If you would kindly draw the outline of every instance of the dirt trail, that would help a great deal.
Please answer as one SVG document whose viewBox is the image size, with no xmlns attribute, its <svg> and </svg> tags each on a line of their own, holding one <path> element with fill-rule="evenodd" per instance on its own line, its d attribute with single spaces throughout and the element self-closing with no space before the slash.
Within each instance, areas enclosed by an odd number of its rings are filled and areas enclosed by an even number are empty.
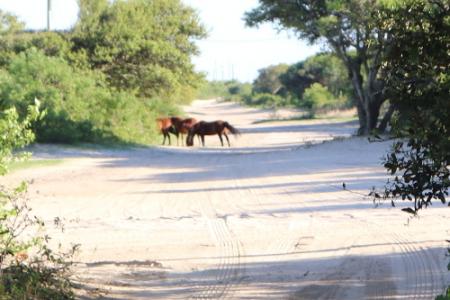
<svg viewBox="0 0 450 300">
<path fill-rule="evenodd" d="M 442 292 L 449 278 L 445 268 L 445 240 L 450 238 L 450 210 L 438 204 L 424 211 L 420 218 L 408 220 L 406 214 L 386 204 L 374 209 L 371 199 L 342 190 L 343 181 L 353 191 L 365 193 L 373 186 L 382 187 L 386 176 L 380 162 L 390 143 L 370 143 L 364 138 L 348 138 L 356 129 L 355 122 L 296 121 L 252 124 L 256 121 L 272 117 L 270 112 L 244 108 L 236 104 L 211 101 L 197 101 L 185 110 L 191 115 L 204 120 L 225 119 L 244 133 L 238 139 L 231 138 L 232 148 L 220 148 L 218 137 L 206 137 L 207 148 L 161 147 L 118 150 L 84 150 L 43 145 L 34 147 L 35 158 L 64 157 L 66 162 L 61 165 L 15 172 L 6 179 L 12 182 L 22 179 L 34 179 L 30 191 L 34 211 L 49 222 L 58 216 L 66 223 L 64 235 L 57 234 L 55 241 L 81 243 L 82 251 L 78 257 L 75 278 L 90 290 L 82 296 L 89 299 L 102 294 L 107 299 L 410 299 L 430 299 Z"/>
</svg>

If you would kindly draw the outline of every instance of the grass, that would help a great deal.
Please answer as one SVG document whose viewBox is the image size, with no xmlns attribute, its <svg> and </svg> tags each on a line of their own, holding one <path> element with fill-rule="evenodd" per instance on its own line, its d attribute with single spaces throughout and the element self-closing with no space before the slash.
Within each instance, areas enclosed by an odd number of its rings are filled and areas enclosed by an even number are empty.
<svg viewBox="0 0 450 300">
<path fill-rule="evenodd" d="M 8 166 L 9 171 L 12 172 L 25 169 L 44 167 L 52 166 L 60 164 L 62 164 L 64 160 L 60 159 L 42 159 L 38 160 L 35 160 L 17 161 L 10 164 Z"/>
</svg>

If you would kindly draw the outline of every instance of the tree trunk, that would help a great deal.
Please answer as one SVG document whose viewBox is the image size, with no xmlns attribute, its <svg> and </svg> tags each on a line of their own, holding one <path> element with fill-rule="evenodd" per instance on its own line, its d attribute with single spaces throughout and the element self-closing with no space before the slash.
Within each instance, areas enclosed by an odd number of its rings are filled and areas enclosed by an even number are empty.
<svg viewBox="0 0 450 300">
<path fill-rule="evenodd" d="M 380 115 L 380 109 L 381 105 L 377 98 L 369 98 L 368 121 L 368 126 L 369 130 L 366 134 L 370 134 L 373 130 L 377 128 L 379 113 Z"/>
<path fill-rule="evenodd" d="M 377 128 L 379 114 L 381 105 L 384 100 L 380 92 L 376 90 L 377 85 L 375 77 L 368 77 L 374 82 L 367 82 L 365 85 L 361 73 L 361 64 L 354 60 L 349 66 L 351 81 L 355 91 L 355 96 L 357 100 L 357 107 L 360 127 L 358 130 L 358 135 L 367 135 Z"/>
<path fill-rule="evenodd" d="M 367 125 L 367 115 L 365 110 L 363 106 L 360 101 L 358 101 L 356 102 L 357 114 L 358 112 L 359 128 L 357 134 L 360 135 L 364 135 L 364 132 Z M 355 97 L 357 97 L 356 94 Z"/>
<path fill-rule="evenodd" d="M 393 105 L 391 103 L 388 110 L 386 113 L 378 126 L 378 130 L 382 133 L 386 131 L 387 126 L 391 119 L 392 115 L 395 110 Z"/>
</svg>

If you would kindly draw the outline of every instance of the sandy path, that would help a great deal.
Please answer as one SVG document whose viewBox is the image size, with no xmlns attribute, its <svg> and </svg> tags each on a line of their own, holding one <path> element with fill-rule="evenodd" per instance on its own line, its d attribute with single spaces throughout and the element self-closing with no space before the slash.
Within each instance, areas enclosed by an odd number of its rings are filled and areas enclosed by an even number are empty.
<svg viewBox="0 0 450 300">
<path fill-rule="evenodd" d="M 430 299 L 442 292 L 449 279 L 446 271 L 445 242 L 450 236 L 450 210 L 438 204 L 422 213 L 420 218 L 409 220 L 405 214 L 387 204 L 374 209 L 371 200 L 342 190 L 342 182 L 355 191 L 366 193 L 373 186 L 382 186 L 385 179 L 380 160 L 390 143 L 369 143 L 363 138 L 339 139 L 315 145 L 311 144 L 338 137 L 348 137 L 355 129 L 355 124 L 311 121 L 251 124 L 258 120 L 270 117 L 271 113 L 242 107 L 235 104 L 202 100 L 185 109 L 189 114 L 204 120 L 225 119 L 244 132 L 240 138 L 232 140 L 232 148 L 220 148 L 218 137 L 207 137 L 208 148 L 159 147 L 124 150 L 83 150 L 42 145 L 34 148 L 36 157 L 66 157 L 66 164 L 12 173 L 7 179 L 12 182 L 25 178 L 34 180 L 30 192 L 35 212 L 50 222 L 57 215 L 66 223 L 64 235 L 57 235 L 55 241 L 80 243 L 82 247 L 75 277 L 93 291 L 83 295 L 88 299 L 100 294 L 107 299 L 412 299 Z"/>
</svg>

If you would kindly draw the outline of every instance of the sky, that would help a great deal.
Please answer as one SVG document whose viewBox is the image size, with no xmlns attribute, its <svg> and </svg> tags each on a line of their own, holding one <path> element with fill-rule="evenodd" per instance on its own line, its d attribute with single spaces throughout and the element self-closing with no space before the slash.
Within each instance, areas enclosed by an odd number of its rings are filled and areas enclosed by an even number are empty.
<svg viewBox="0 0 450 300">
<path fill-rule="evenodd" d="M 243 82 L 251 82 L 257 77 L 259 69 L 272 65 L 283 63 L 291 64 L 300 61 L 321 50 L 319 46 L 311 46 L 284 31 L 279 33 L 271 24 L 265 24 L 257 28 L 247 28 L 242 20 L 244 13 L 258 5 L 258 0 L 181 0 L 186 4 L 196 9 L 201 21 L 208 31 L 208 38 L 197 42 L 201 54 L 193 59 L 197 71 L 206 72 L 208 80 L 225 80 L 236 79 Z M 47 0 L 0 0 L 0 9 L 15 14 L 30 29 L 41 29 L 46 28 L 47 20 L 46 12 L 47 8 Z M 78 13 L 77 0 L 52 0 L 51 15 L 51 29 L 70 29 L 76 21 Z"/>
</svg>

